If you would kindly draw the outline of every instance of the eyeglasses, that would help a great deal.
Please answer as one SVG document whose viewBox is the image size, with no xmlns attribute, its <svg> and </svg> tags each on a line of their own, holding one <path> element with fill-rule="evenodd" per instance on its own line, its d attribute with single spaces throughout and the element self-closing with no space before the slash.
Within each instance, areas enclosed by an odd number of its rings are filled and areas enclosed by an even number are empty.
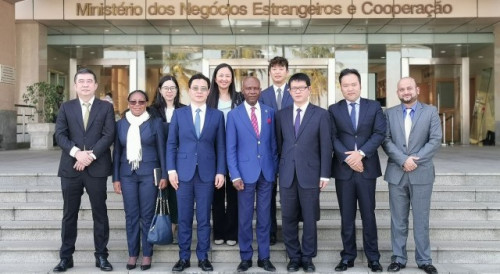
<svg viewBox="0 0 500 274">
<path fill-rule="evenodd" d="M 189 88 L 193 91 L 197 92 L 199 91 L 204 92 L 208 91 L 208 88 L 206 87 L 195 87 L 197 86 Z"/>
<path fill-rule="evenodd" d="M 307 88 L 308 90 L 308 86 L 304 86 L 306 87 L 292 87 L 291 86 L 290 91 L 295 92 L 299 91 L 302 92 L 306 90 Z"/>
<path fill-rule="evenodd" d="M 138 105 L 142 106 L 146 104 L 146 101 L 140 100 L 142 101 L 128 101 L 130 105 Z"/>
<path fill-rule="evenodd" d="M 176 86 L 172 86 L 168 87 L 169 86 L 165 86 L 161 87 L 161 90 L 164 91 L 169 91 L 173 92 L 177 91 L 177 87 Z"/>
</svg>

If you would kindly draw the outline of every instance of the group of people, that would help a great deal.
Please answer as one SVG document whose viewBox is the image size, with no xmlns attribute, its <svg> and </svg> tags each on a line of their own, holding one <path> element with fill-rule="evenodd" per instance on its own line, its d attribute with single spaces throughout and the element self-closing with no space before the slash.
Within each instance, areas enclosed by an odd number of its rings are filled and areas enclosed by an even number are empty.
<svg viewBox="0 0 500 274">
<path fill-rule="evenodd" d="M 217 65 L 211 80 L 202 74 L 193 74 L 188 83 L 189 106 L 179 103 L 179 85 L 172 75 L 161 77 L 152 106 L 148 107 L 148 94 L 140 89 L 128 94 L 128 110 L 115 125 L 112 105 L 95 98 L 97 78 L 90 69 L 81 69 L 75 74 L 74 86 L 79 98 L 63 103 L 56 124 L 56 139 L 62 150 L 59 172 L 64 202 L 60 261 L 53 271 L 62 272 L 72 267 L 77 233 L 78 211 L 84 188 L 89 195 L 93 214 L 96 267 L 106 272 L 114 269 L 108 260 L 109 224 L 106 205 L 106 179 L 112 174 L 114 191 L 123 196 L 129 258 L 126 269 L 135 269 L 142 245 L 141 271 L 151 268 L 153 247 L 147 240 L 147 234 L 154 214 L 157 191 L 166 191 L 174 230 L 178 233 L 179 259 L 171 270 L 178 273 L 190 267 L 193 220 L 195 213 L 197 224 L 196 254 L 199 267 L 204 271 L 214 271 L 208 255 L 213 221 L 213 239 L 215 244 L 239 245 L 241 261 L 235 271 L 244 272 L 253 266 L 253 218 L 256 213 L 257 266 L 271 272 L 277 270 L 270 259 L 270 246 L 277 240 L 276 199 L 278 184 L 281 208 L 283 240 L 289 260 L 286 270 L 312 272 L 316 270 L 313 259 L 317 254 L 317 223 L 320 219 L 320 194 L 333 176 L 341 215 L 341 234 L 343 246 L 335 271 L 344 271 L 353 266 L 357 256 L 355 218 L 359 206 L 363 229 L 363 247 L 371 272 L 383 271 L 380 261 L 375 213 L 376 178 L 382 175 L 377 149 L 381 146 L 389 157 L 385 177 L 389 185 L 392 255 L 387 271 L 396 272 L 405 267 L 407 262 L 406 246 L 410 205 L 412 205 L 416 264 L 427 273 L 438 273 L 432 263 L 429 238 L 429 213 L 434 174 L 433 157 L 439 147 L 442 133 L 436 108 L 417 101 L 419 90 L 413 78 L 405 77 L 398 82 L 397 91 L 401 104 L 386 110 L 385 116 L 378 101 L 361 98 L 361 76 L 355 68 L 340 71 L 339 82 L 344 99 L 332 105 L 326 110 L 309 102 L 312 81 L 305 73 L 297 73 L 288 77 L 288 61 L 282 57 L 274 57 L 269 64 L 269 71 L 273 84 L 262 92 L 258 78 L 249 75 L 242 80 L 242 92 L 236 92 L 234 70 L 227 64 Z M 156 187 L 153 177 L 154 168 L 161 168 L 161 177 Z M 303 222 L 301 239 L 299 239 L 299 222 Z M 113 161 L 110 148 L 114 142 Z"/>
</svg>

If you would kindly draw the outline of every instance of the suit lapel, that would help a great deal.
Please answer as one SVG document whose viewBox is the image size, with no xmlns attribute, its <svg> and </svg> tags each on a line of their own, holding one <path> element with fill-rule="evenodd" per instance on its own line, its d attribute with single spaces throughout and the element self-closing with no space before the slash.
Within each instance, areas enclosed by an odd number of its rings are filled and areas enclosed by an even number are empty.
<svg viewBox="0 0 500 274">
<path fill-rule="evenodd" d="M 203 127 L 201 130 L 200 136 L 199 140 L 200 139 L 203 137 L 205 130 L 206 128 L 207 130 L 209 125 L 210 127 L 212 115 L 213 113 L 209 107 L 206 107 L 205 119 Z M 192 123 L 193 125 L 193 130 L 194 128 L 194 123 Z M 196 137 L 196 134 L 195 135 Z"/>
<path fill-rule="evenodd" d="M 196 137 L 196 132 L 194 124 L 194 118 L 192 112 L 192 106 L 190 105 L 191 106 L 181 109 L 184 110 L 186 112 L 185 115 L 186 118 L 187 116 L 188 121 L 185 122 L 189 124 L 190 124 L 191 132 L 193 135 L 194 136 Z M 200 136 L 200 138 L 203 131 L 203 128 Z M 205 126 L 206 124 L 206 117 L 205 119 Z"/>
<path fill-rule="evenodd" d="M 277 103 L 275 89 L 274 91 L 274 86 L 270 86 L 269 88 L 270 92 L 268 93 L 269 101 L 272 102 L 272 106 L 271 107 L 275 108 L 273 109 L 278 109 Z"/>
<path fill-rule="evenodd" d="M 239 120 L 242 121 L 242 122 L 250 133 L 251 134 L 256 138 L 257 138 L 255 131 L 254 132 L 253 126 L 246 110 L 246 109 L 243 102 L 240 106 L 237 107 L 237 113 L 239 117 Z"/>
<path fill-rule="evenodd" d="M 396 118 L 403 134 L 404 137 L 405 135 L 405 129 L 404 125 L 403 114 L 402 110 L 401 105 L 397 108 L 396 107 L 397 118 Z"/>
<path fill-rule="evenodd" d="M 288 106 L 291 101 L 293 100 L 291 96 L 289 91 L 289 87 L 287 83 L 285 86 L 285 89 L 283 93 L 282 106 L 283 109 L 283 106 Z"/>
<path fill-rule="evenodd" d="M 357 129 L 360 125 L 360 121 L 363 121 L 365 116 L 368 111 L 368 104 L 366 100 L 362 98 L 360 100 L 359 113 L 357 123 L 357 128 L 356 127 L 355 132 L 357 132 Z"/>
<path fill-rule="evenodd" d="M 79 99 L 74 99 L 72 106 L 70 110 L 73 117 L 75 117 L 76 121 L 81 129 L 85 132 L 85 129 L 83 125 L 82 104 L 81 106 L 80 101 Z"/>
<path fill-rule="evenodd" d="M 416 111 L 413 118 L 412 123 L 410 134 L 412 130 L 413 131 L 414 128 L 417 123 L 418 119 L 421 117 L 423 110 L 423 105 L 418 102 L 417 101 Z"/>
<path fill-rule="evenodd" d="M 269 129 L 268 123 L 267 122 L 270 117 L 269 111 L 268 109 L 263 107 L 261 103 L 260 108 L 261 106 L 261 127 L 260 136 L 265 136 L 263 135 L 268 133 L 267 132 Z"/>
<path fill-rule="evenodd" d="M 306 109 L 305 114 L 300 124 L 299 131 L 296 137 L 298 139 L 303 131 L 305 126 L 314 114 L 315 110 L 314 106 L 310 103 Z"/>
<path fill-rule="evenodd" d="M 100 101 L 96 98 L 95 98 L 90 110 L 88 123 L 87 125 L 87 129 L 89 129 L 92 125 L 93 122 L 97 116 L 100 111 L 101 107 L 101 101 Z M 82 125 L 83 123 L 83 116 L 82 118 Z"/>
<path fill-rule="evenodd" d="M 346 122 L 347 124 L 348 122 L 348 126 L 352 131 L 354 134 L 356 131 L 357 130 L 353 128 L 352 124 L 348 107 L 347 102 L 344 98 L 341 102 L 340 100 L 340 114 L 342 117 L 342 119 L 341 120 Z M 359 126 L 359 121 L 358 124 Z"/>
</svg>

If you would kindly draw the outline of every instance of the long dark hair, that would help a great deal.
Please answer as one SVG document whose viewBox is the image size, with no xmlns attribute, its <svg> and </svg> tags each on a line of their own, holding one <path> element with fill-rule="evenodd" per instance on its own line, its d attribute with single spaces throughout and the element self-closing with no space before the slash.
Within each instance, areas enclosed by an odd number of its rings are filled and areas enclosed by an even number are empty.
<svg viewBox="0 0 500 274">
<path fill-rule="evenodd" d="M 158 110 L 164 111 L 163 110 L 166 106 L 167 108 L 167 104 L 161 93 L 161 88 L 165 82 L 169 80 L 173 81 L 177 89 L 177 92 L 175 97 L 174 98 L 174 108 L 178 108 L 181 107 L 180 100 L 180 90 L 179 85 L 175 77 L 171 75 L 164 75 L 159 81 L 154 98 L 152 103 L 152 107 L 156 108 Z"/>
<path fill-rule="evenodd" d="M 212 78 L 210 88 L 210 92 L 207 98 L 207 106 L 213 108 L 218 108 L 218 105 L 220 94 L 219 86 L 216 82 L 216 77 L 219 70 L 223 68 L 227 68 L 230 70 L 232 78 L 228 90 L 232 102 L 231 104 L 231 108 L 234 108 L 242 102 L 239 93 L 236 92 L 235 85 L 235 79 L 234 72 L 231 66 L 225 63 L 220 63 L 215 69 Z"/>
</svg>

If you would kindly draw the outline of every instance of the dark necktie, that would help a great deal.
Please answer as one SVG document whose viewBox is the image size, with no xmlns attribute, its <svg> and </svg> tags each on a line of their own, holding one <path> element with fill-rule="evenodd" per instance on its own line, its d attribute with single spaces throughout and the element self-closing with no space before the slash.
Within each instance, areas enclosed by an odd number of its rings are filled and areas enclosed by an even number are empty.
<svg viewBox="0 0 500 274">
<path fill-rule="evenodd" d="M 259 138 L 259 131 L 257 119 L 255 112 L 256 107 L 251 107 L 251 121 L 252 125 L 257 137 Z"/>
<path fill-rule="evenodd" d="M 355 130 L 357 129 L 356 118 L 356 103 L 350 103 L 351 109 L 351 111 L 350 116 L 353 128 Z"/>
<path fill-rule="evenodd" d="M 295 135 L 297 138 L 299 130 L 300 126 L 300 115 L 301 109 L 299 108 L 295 111 L 297 111 L 297 114 L 296 115 L 294 127 L 295 127 Z"/>
</svg>

